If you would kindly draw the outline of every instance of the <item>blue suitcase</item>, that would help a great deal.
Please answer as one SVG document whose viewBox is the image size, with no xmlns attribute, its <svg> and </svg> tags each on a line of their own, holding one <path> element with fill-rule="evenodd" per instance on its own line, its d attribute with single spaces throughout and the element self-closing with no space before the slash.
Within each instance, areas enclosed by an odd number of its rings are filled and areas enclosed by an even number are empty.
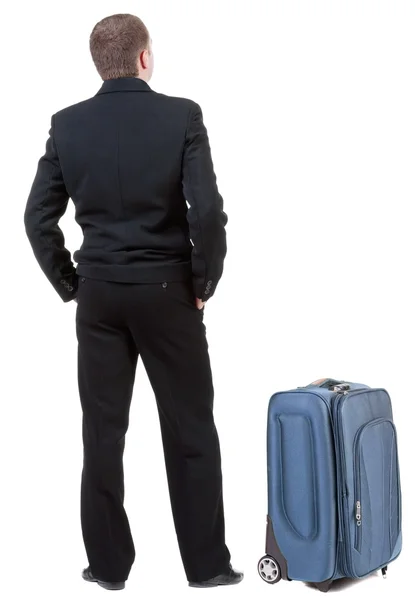
<svg viewBox="0 0 415 600">
<path fill-rule="evenodd" d="M 386 390 L 344 381 L 324 379 L 303 387 L 274 394 L 269 401 L 267 429 L 268 508 L 265 556 L 258 562 L 258 570 L 262 579 L 268 583 L 275 583 L 282 579 L 312 582 L 322 591 L 328 591 L 333 581 L 342 578 L 361 578 L 379 569 L 385 577 L 388 564 L 399 556 L 402 544 L 401 523 L 401 495 L 396 430 L 394 425 L 390 398 Z"/>
</svg>

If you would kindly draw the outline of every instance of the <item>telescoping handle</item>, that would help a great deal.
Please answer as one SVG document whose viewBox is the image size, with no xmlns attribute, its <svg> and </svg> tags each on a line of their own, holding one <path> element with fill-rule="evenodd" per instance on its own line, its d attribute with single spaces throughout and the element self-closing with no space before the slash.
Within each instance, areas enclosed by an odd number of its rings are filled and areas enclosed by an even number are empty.
<svg viewBox="0 0 415 600">
<path fill-rule="evenodd" d="M 342 391 L 350 389 L 350 385 L 346 382 L 341 380 L 337 380 L 329 378 L 324 378 L 315 381 L 304 387 L 308 387 L 315 386 L 328 389 L 334 391 Z"/>
</svg>

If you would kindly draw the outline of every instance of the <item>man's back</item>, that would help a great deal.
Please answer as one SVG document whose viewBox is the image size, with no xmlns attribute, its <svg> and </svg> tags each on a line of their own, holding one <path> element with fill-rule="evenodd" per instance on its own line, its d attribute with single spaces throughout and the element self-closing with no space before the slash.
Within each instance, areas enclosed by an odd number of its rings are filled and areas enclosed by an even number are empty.
<svg viewBox="0 0 415 600">
<path fill-rule="evenodd" d="M 123 78 L 105 81 L 96 96 L 58 112 L 55 117 L 55 140 L 67 190 L 75 204 L 76 218 L 84 233 L 84 243 L 74 255 L 81 274 L 122 281 L 165 279 L 171 274 L 191 273 L 191 245 L 186 217 L 187 208 L 182 188 L 182 164 L 187 124 L 191 111 L 196 109 L 194 103 L 185 99 L 169 97 L 152 91 L 146 82 L 137 78 Z"/>
<path fill-rule="evenodd" d="M 206 300 L 211 297 L 222 274 L 226 248 L 225 227 L 228 217 L 223 211 L 223 200 L 217 188 L 207 133 L 199 105 L 188 99 L 171 97 L 154 92 L 144 80 L 135 76 L 105 80 L 94 97 L 59 111 L 53 115 L 49 139 L 30 192 L 25 215 L 26 229 L 39 262 L 55 288 L 65 301 L 73 297 L 67 291 L 76 288 L 77 275 L 120 282 L 154 282 L 193 279 L 193 287 L 196 297 Z M 69 197 L 74 201 L 76 212 L 75 217 L 84 234 L 83 245 L 73 255 L 78 265 L 72 279 L 68 278 L 75 269 L 65 248 L 58 222 L 66 208 Z M 39 205 L 49 229 L 40 238 L 37 232 L 41 227 Z M 51 271 L 60 259 L 62 265 L 61 272 Z"/>
</svg>

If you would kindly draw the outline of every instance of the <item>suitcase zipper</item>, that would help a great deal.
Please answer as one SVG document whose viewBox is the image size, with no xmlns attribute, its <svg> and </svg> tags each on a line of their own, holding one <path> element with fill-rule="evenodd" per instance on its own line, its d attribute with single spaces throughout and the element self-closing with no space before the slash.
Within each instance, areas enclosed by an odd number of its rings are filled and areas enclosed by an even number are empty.
<svg viewBox="0 0 415 600">
<path fill-rule="evenodd" d="M 367 392 L 369 388 L 359 388 L 351 390 L 343 390 L 336 395 L 333 405 L 335 416 L 334 422 L 336 426 L 335 439 L 337 438 L 337 457 L 340 463 L 338 470 L 339 492 L 341 496 L 339 499 L 339 535 L 344 541 L 342 556 L 343 570 L 345 576 L 354 577 L 356 576 L 354 572 L 352 558 L 352 549 L 350 537 L 350 532 L 348 520 L 348 496 L 345 479 L 346 469 L 346 464 L 344 450 L 343 432 L 341 425 L 341 409 L 346 397 L 352 393 L 363 391 Z M 361 516 L 361 512 L 357 513 Z"/>
<path fill-rule="evenodd" d="M 361 541 L 362 537 L 361 528 L 362 523 L 361 510 L 361 504 L 360 500 L 357 500 L 355 504 L 355 508 L 356 530 L 356 535 L 355 546 L 356 550 L 360 552 L 361 550 Z M 359 487 L 359 493 L 360 491 L 360 485 Z"/>
<path fill-rule="evenodd" d="M 347 533 L 347 529 L 344 525 L 344 505 L 347 501 L 347 492 L 343 476 L 345 472 L 345 465 L 344 454 L 342 448 L 342 434 L 340 420 L 340 406 L 344 400 L 344 398 L 348 393 L 347 389 L 336 395 L 333 405 L 334 419 L 335 429 L 334 434 L 337 458 L 338 484 L 338 499 L 339 521 L 339 538 L 342 542 L 341 551 L 339 559 L 340 567 L 345 576 L 349 575 L 347 564 L 347 551 L 349 547 L 349 542 Z"/>
</svg>

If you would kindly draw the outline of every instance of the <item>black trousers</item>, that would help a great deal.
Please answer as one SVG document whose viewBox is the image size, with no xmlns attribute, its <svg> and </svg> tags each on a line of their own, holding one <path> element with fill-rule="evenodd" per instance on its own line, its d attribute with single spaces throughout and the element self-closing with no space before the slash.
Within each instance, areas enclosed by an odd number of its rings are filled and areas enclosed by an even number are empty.
<svg viewBox="0 0 415 600">
<path fill-rule="evenodd" d="M 230 557 L 225 538 L 220 446 L 213 416 L 213 386 L 203 314 L 195 305 L 190 281 L 149 284 L 112 282 L 81 277 L 79 281 L 76 327 L 78 343 L 78 382 L 83 415 L 83 437 L 84 455 L 81 488 L 81 520 L 83 537 L 90 566 L 95 577 L 108 581 L 122 581 L 127 579 L 135 557 L 135 549 L 124 505 L 123 455 L 138 355 L 141 357 L 155 394 L 160 422 L 171 504 L 177 537 L 187 580 L 200 581 L 212 577 L 226 570 Z"/>
</svg>

